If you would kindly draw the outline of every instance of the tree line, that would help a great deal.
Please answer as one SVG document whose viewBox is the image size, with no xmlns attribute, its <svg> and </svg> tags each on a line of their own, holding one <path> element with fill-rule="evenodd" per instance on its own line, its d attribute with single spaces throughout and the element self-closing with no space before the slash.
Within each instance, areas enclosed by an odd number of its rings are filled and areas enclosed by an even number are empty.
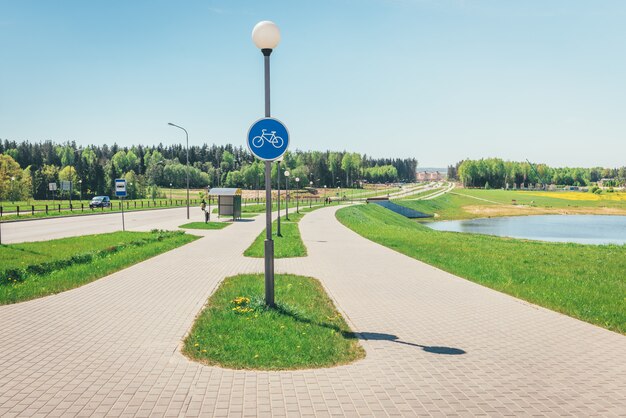
<svg viewBox="0 0 626 418">
<path fill-rule="evenodd" d="M 50 141 L 36 142 L 0 141 L 0 200 L 17 200 L 30 198 L 49 199 L 53 196 L 48 184 L 72 181 L 72 196 L 113 195 L 115 178 L 126 178 L 129 195 L 136 198 L 164 196 L 163 188 L 186 188 L 187 169 L 186 164 L 187 153 L 185 147 L 179 144 L 165 146 L 161 144 L 152 146 L 134 145 L 126 148 L 118 145 L 94 145 L 79 147 L 75 142 L 57 143 Z M 280 169 L 290 171 L 291 187 L 295 186 L 295 177 L 300 179 L 299 187 L 358 187 L 364 183 L 403 182 L 414 181 L 417 159 L 372 158 L 358 153 L 325 151 L 297 151 L 285 153 Z M 191 188 L 222 187 L 234 187 L 251 189 L 264 187 L 264 164 L 253 157 L 249 151 L 240 146 L 203 144 L 189 147 L 189 183 Z M 276 187 L 277 164 L 272 164 L 272 179 Z"/>
<path fill-rule="evenodd" d="M 460 181 L 465 187 L 494 188 L 514 188 L 527 187 L 531 184 L 549 185 L 550 184 L 566 186 L 589 186 L 602 180 L 605 185 L 614 186 L 620 186 L 626 184 L 626 166 L 618 168 L 610 168 L 594 167 L 590 168 L 572 167 L 551 167 L 543 163 L 533 164 L 526 162 L 507 161 L 497 158 L 488 158 L 477 160 L 464 160 L 448 167 L 448 178 Z"/>
</svg>

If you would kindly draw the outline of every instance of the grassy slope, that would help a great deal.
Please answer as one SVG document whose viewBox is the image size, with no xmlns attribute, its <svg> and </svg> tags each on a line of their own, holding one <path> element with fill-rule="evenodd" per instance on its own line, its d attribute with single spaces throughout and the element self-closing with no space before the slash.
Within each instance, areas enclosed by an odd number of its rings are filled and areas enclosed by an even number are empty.
<svg viewBox="0 0 626 418">
<path fill-rule="evenodd" d="M 263 275 L 243 275 L 227 278 L 209 300 L 208 305 L 197 319 L 190 334 L 184 342 L 184 354 L 204 363 L 236 368 L 271 370 L 327 367 L 351 362 L 365 356 L 363 350 L 317 280 L 293 275 L 276 275 L 275 294 L 277 309 L 266 309 L 263 304 Z M 237 304 L 232 301 L 239 297 L 247 297 L 251 301 Z"/>
<path fill-rule="evenodd" d="M 624 308 L 626 292 L 626 246 L 590 246 L 574 244 L 546 243 L 511 239 L 474 234 L 464 234 L 435 231 L 376 205 L 343 208 L 336 215 L 342 223 L 369 239 L 457 275 L 514 296 L 621 333 L 626 333 L 626 312 Z M 439 199 L 428 203 L 434 206 Z"/>
<path fill-rule="evenodd" d="M 495 205 L 492 203 L 481 201 L 468 197 L 450 193 L 447 193 L 435 199 L 429 200 L 394 200 L 395 203 L 422 212 L 431 214 L 436 212 L 439 216 L 436 220 L 462 219 L 473 218 L 477 216 L 464 211 L 461 207 L 468 205 Z"/>
<path fill-rule="evenodd" d="M 5 274 L 7 270 L 27 268 L 29 266 L 39 266 L 43 263 L 66 260 L 73 256 L 100 251 L 108 251 L 106 255 L 96 257 L 89 262 L 82 264 L 73 264 L 47 273 L 26 275 L 24 282 L 0 284 L 0 304 L 8 304 L 36 298 L 75 288 L 144 260 L 195 240 L 197 237 L 181 233 L 115 232 L 115 233 L 58 239 L 50 241 L 4 245 L 0 246 L 0 274 Z M 116 247 L 118 251 L 109 251 Z"/>
</svg>

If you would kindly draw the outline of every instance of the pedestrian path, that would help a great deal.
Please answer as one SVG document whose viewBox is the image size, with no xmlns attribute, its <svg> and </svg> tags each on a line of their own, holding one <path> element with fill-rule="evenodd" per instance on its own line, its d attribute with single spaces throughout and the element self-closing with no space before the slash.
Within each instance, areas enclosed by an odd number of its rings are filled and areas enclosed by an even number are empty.
<svg viewBox="0 0 626 418">
<path fill-rule="evenodd" d="M 308 371 L 264 372 L 226 370 L 190 362 L 180 354 L 180 343 L 211 293 L 223 278 L 242 272 L 263 272 L 262 260 L 242 257 L 243 251 L 264 228 L 262 217 L 233 224 L 226 229 L 203 232 L 204 238 L 74 290 L 41 299 L 0 308 L 0 416 L 310 416 L 535 415 L 618 416 L 626 413 L 626 337 L 537 307 L 458 278 L 364 239 L 335 221 L 336 206 L 308 213 L 299 224 L 309 257 L 276 261 L 277 271 L 318 277 L 361 338 L 368 357 L 351 365 Z"/>
</svg>

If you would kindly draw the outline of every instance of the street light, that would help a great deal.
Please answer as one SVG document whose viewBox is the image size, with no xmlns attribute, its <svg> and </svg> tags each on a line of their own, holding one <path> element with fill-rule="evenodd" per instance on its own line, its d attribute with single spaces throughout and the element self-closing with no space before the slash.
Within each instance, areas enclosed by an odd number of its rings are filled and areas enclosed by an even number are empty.
<svg viewBox="0 0 626 418">
<path fill-rule="evenodd" d="M 170 188 L 170 203 L 171 205 L 172 197 L 172 183 L 169 184 Z"/>
<path fill-rule="evenodd" d="M 15 191 L 14 186 L 15 176 L 12 176 L 11 179 L 11 198 L 13 205 L 15 202 Z"/>
<path fill-rule="evenodd" d="M 280 32 L 276 24 L 270 21 L 261 21 L 254 26 L 252 33 L 252 38 L 254 43 L 261 51 L 264 57 L 264 79 L 265 101 L 265 117 L 271 117 L 270 104 L 270 56 L 274 48 L 275 49 L 280 41 Z M 266 216 L 266 238 L 264 243 L 265 281 L 265 298 L 266 304 L 270 307 L 274 307 L 274 243 L 272 238 L 271 201 L 271 161 L 265 161 Z"/>
<path fill-rule="evenodd" d="M 277 208 L 278 212 L 277 225 L 277 235 L 278 237 L 282 237 L 281 231 L 280 204 L 280 170 L 281 172 L 280 165 L 281 161 L 282 163 L 282 158 L 280 158 L 276 160 L 277 164 L 277 188 L 278 192 L 277 197 Z"/>
<path fill-rule="evenodd" d="M 297 211 L 298 214 L 299 212 L 299 199 L 300 179 L 299 177 L 296 177 L 295 180 L 297 184 L 298 192 L 296 195 Z"/>
<path fill-rule="evenodd" d="M 79 182 L 79 183 L 80 192 L 79 190 L 80 195 L 80 200 L 82 205 L 82 182 L 83 182 L 81 178 L 78 182 Z"/>
<path fill-rule="evenodd" d="M 286 180 L 285 179 L 286 185 L 286 189 L 285 196 L 286 196 L 285 200 L 286 204 L 286 220 L 289 220 L 288 215 L 288 211 L 289 195 L 288 190 L 289 192 L 289 179 L 290 173 L 287 169 L 284 173 Z"/>
<path fill-rule="evenodd" d="M 168 125 L 178 128 L 184 131 L 186 135 L 186 175 L 187 197 L 187 219 L 191 218 L 190 217 L 189 198 L 189 152 L 188 137 L 188 133 L 186 129 L 170 122 Z"/>
</svg>

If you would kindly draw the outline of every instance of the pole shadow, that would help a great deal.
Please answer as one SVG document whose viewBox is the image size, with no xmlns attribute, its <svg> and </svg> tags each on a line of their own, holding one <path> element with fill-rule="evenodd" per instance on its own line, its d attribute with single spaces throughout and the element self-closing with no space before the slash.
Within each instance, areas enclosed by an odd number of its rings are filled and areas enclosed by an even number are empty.
<svg viewBox="0 0 626 418">
<path fill-rule="evenodd" d="M 447 355 L 462 355 L 468 353 L 464 350 L 459 348 L 440 346 L 429 346 L 403 341 L 399 339 L 396 335 L 382 333 L 368 332 L 346 332 L 336 325 L 312 320 L 303 316 L 298 312 L 289 307 L 278 303 L 273 309 L 279 314 L 289 316 L 300 322 L 312 324 L 334 330 L 340 333 L 346 338 L 352 339 L 357 338 L 363 340 L 386 341 L 421 348 L 423 351 L 434 354 Z M 262 304 L 262 299 L 259 299 L 259 303 Z"/>
<path fill-rule="evenodd" d="M 435 354 L 448 355 L 461 355 L 466 354 L 465 350 L 459 348 L 440 346 L 427 346 L 400 340 L 397 336 L 390 334 L 367 332 L 362 332 L 358 333 L 355 333 L 358 339 L 380 341 L 389 341 L 400 344 L 421 348 L 423 351 Z"/>
</svg>

